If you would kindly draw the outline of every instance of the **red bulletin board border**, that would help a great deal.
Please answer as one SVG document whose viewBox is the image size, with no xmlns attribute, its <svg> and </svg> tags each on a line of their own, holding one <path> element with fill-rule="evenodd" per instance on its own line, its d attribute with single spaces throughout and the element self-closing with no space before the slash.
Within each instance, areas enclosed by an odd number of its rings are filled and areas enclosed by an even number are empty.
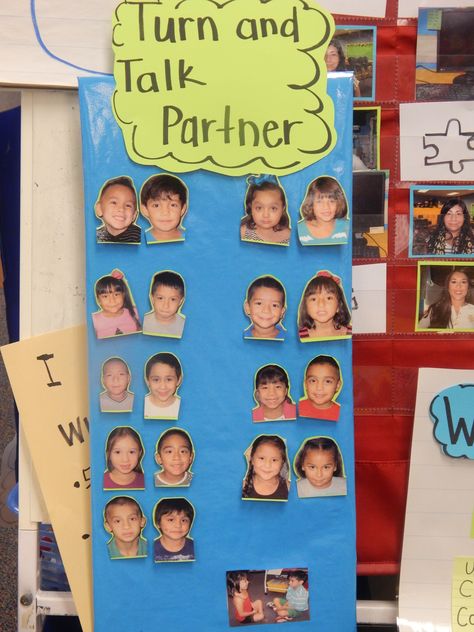
<svg viewBox="0 0 474 632">
<path fill-rule="evenodd" d="M 358 18 L 335 15 L 337 25 L 373 25 L 377 27 L 376 83 L 375 103 L 356 102 L 356 105 L 381 105 L 380 155 L 382 168 L 390 171 L 389 202 L 389 257 L 379 261 L 387 263 L 387 334 L 354 336 L 353 353 L 354 378 L 358 575 L 397 574 L 400 568 L 413 418 L 416 396 L 418 367 L 473 368 L 474 342 L 472 335 L 460 334 L 415 333 L 417 261 L 408 258 L 409 187 L 413 183 L 400 180 L 399 127 L 399 106 L 401 102 L 413 102 L 415 91 L 415 65 L 417 20 L 397 19 L 397 0 L 388 0 L 386 17 L 382 19 Z M 377 262 L 371 259 L 356 264 Z"/>
</svg>

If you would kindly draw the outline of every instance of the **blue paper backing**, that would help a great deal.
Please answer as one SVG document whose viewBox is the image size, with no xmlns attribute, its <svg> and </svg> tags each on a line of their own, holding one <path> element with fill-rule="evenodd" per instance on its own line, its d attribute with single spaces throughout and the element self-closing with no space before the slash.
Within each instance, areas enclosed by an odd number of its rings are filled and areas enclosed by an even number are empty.
<svg viewBox="0 0 474 632">
<path fill-rule="evenodd" d="M 164 630 L 220 632 L 229 628 L 225 579 L 226 570 L 309 567 L 311 620 L 291 623 L 291 629 L 309 629 L 321 632 L 355 631 L 355 521 L 351 339 L 303 344 L 298 340 L 296 322 L 298 305 L 306 283 L 319 269 L 328 269 L 341 277 L 349 304 L 351 296 L 351 245 L 303 247 L 298 243 L 296 225 L 307 184 L 320 174 L 336 177 L 351 200 L 352 124 L 352 77 L 343 74 L 328 80 L 328 91 L 335 103 L 338 144 L 328 157 L 296 174 L 280 178 L 286 192 L 292 224 L 290 248 L 240 242 L 239 227 L 247 185 L 244 177 L 228 177 L 201 171 L 181 175 L 190 191 L 185 243 L 146 245 L 97 244 L 95 233 L 98 223 L 93 206 L 103 183 L 114 176 L 130 175 L 138 191 L 145 180 L 160 169 L 137 165 L 128 158 L 120 130 L 110 109 L 113 79 L 79 79 L 85 188 L 87 308 L 89 359 L 92 489 L 92 514 L 95 632 Z M 298 499 L 293 472 L 288 503 L 241 501 L 241 487 L 246 468 L 243 452 L 258 434 L 278 434 L 286 439 L 291 462 L 303 439 L 315 435 L 332 436 L 342 449 L 348 485 L 348 497 Z M 96 309 L 94 282 L 117 266 L 125 273 L 141 318 L 150 308 L 148 294 L 151 277 L 157 270 L 174 269 L 185 278 L 187 293 L 182 311 L 187 317 L 182 341 L 139 334 L 97 341 L 90 316 Z M 338 423 L 299 419 L 295 422 L 251 423 L 254 372 L 265 363 L 278 363 L 288 371 L 294 401 L 303 396 L 303 373 L 308 360 L 321 353 L 335 356 L 341 365 L 344 385 L 338 400 L 342 407 Z M 153 539 L 158 536 L 151 515 L 155 503 L 164 496 L 186 496 L 197 509 L 191 535 L 195 540 L 196 562 L 154 564 Z M 242 307 L 249 281 L 269 273 L 282 280 L 287 290 L 286 342 L 242 340 L 242 332 L 249 324 Z M 143 398 L 147 391 L 142 372 L 147 358 L 160 351 L 169 351 L 179 356 L 184 371 L 179 422 L 143 421 Z M 140 432 L 144 445 L 145 491 L 105 492 L 102 488 L 105 440 L 110 431 L 118 425 L 131 425 Z M 103 506 L 114 494 L 135 496 L 148 519 L 144 532 L 150 552 L 147 559 L 109 560 L 106 545 L 109 536 L 103 528 Z M 153 488 L 154 446 L 162 430 L 176 424 L 190 432 L 195 446 L 194 479 L 190 488 Z M 100 369 L 104 360 L 114 354 L 125 359 L 132 371 L 131 389 L 135 394 L 134 413 L 99 413 Z M 150 226 L 141 216 L 138 221 L 143 230 Z"/>
</svg>

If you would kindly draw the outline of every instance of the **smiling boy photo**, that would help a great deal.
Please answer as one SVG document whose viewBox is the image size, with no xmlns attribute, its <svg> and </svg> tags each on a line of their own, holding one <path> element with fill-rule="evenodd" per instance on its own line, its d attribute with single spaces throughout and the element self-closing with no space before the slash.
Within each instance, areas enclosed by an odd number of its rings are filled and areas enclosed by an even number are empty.
<svg viewBox="0 0 474 632">
<path fill-rule="evenodd" d="M 156 462 L 162 469 L 154 474 L 154 482 L 156 487 L 189 487 L 193 478 L 193 474 L 190 469 L 194 459 L 194 451 L 191 439 L 188 433 L 181 429 L 175 427 L 167 430 L 161 434 L 156 445 L 155 458 Z"/>
<path fill-rule="evenodd" d="M 141 240 L 141 228 L 134 223 L 138 215 L 137 198 L 132 179 L 127 176 L 121 176 L 107 181 L 102 188 L 95 206 L 95 214 L 104 223 L 96 230 L 96 238 L 98 243 L 122 243 L 139 244 Z"/>
<path fill-rule="evenodd" d="M 304 417 L 323 420 L 335 421 L 339 420 L 340 406 L 335 400 L 342 387 L 342 380 L 340 368 L 338 363 L 332 356 L 320 355 L 311 360 L 308 364 L 305 371 L 304 386 L 305 397 L 301 398 L 299 404 L 299 416 Z"/>
<path fill-rule="evenodd" d="M 244 311 L 251 321 L 251 325 L 244 331 L 244 339 L 264 339 L 280 341 L 284 340 L 286 331 L 281 322 L 285 314 L 286 308 L 286 294 L 284 286 L 279 280 L 272 276 L 268 275 L 257 278 L 249 285 L 244 303 Z"/>
<path fill-rule="evenodd" d="M 182 370 L 181 365 L 177 357 L 171 353 L 164 352 L 153 355 L 147 362 L 145 368 L 145 380 L 150 392 L 144 397 L 144 419 L 166 419 L 175 420 L 178 418 L 180 406 L 180 398 L 177 394 L 177 390 L 182 381 Z"/>
<path fill-rule="evenodd" d="M 142 215 L 149 221 L 151 226 L 145 233 L 147 244 L 185 241 L 184 229 L 181 225 L 188 208 L 188 190 L 182 180 L 170 174 L 157 174 L 148 179 L 144 184 L 140 194 L 140 207 Z"/>
</svg>

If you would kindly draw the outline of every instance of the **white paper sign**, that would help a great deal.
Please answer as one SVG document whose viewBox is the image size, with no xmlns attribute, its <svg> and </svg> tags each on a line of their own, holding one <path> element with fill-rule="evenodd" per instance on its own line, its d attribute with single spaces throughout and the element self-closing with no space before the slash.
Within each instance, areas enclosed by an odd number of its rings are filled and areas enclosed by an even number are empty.
<svg viewBox="0 0 474 632">
<path fill-rule="evenodd" d="M 386 333 L 386 285 L 387 267 L 385 263 L 352 266 L 353 270 L 352 282 L 353 286 L 352 295 L 352 322 L 354 334 L 377 333 Z"/>
<path fill-rule="evenodd" d="M 454 385 L 474 383 L 474 371 L 421 368 L 419 374 L 410 466 L 409 483 L 401 568 L 399 602 L 399 632 L 451 632 L 453 569 L 455 557 L 474 556 L 474 540 L 470 537 L 471 523 L 474 507 L 474 463 L 471 459 L 453 458 L 445 454 L 433 434 L 434 424 L 429 415 L 430 403 L 439 392 Z M 472 415 L 467 422 L 472 423 Z"/>
<path fill-rule="evenodd" d="M 400 105 L 400 130 L 401 180 L 406 181 L 474 181 L 474 101 L 451 102 L 410 103 Z"/>
<path fill-rule="evenodd" d="M 362 2 L 354 2 L 354 0 L 320 0 L 318 3 L 332 13 L 357 16 L 374 17 L 384 18 L 386 14 L 386 0 L 365 0 Z"/>
<path fill-rule="evenodd" d="M 473 6 L 473 0 L 399 0 L 398 5 L 398 16 L 401 18 L 418 18 L 418 9 L 422 7 L 435 7 L 433 8 L 442 7 L 442 8 L 449 7 L 466 7 Z"/>
</svg>

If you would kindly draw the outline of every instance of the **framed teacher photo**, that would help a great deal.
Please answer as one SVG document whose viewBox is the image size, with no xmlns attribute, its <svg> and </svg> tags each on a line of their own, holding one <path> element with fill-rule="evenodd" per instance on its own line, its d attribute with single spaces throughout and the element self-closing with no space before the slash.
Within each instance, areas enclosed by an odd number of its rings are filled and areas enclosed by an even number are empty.
<svg viewBox="0 0 474 632">
<path fill-rule="evenodd" d="M 454 262 L 433 263 L 419 262 L 418 267 L 417 294 L 417 305 L 418 309 L 415 327 L 416 331 L 473 332 L 474 328 L 474 262 Z"/>
<path fill-rule="evenodd" d="M 474 187 L 457 187 L 445 185 L 420 188 L 413 185 L 410 190 L 410 222 L 409 253 L 410 257 L 430 257 L 447 259 L 457 257 L 468 257 L 474 255 Z"/>
</svg>

